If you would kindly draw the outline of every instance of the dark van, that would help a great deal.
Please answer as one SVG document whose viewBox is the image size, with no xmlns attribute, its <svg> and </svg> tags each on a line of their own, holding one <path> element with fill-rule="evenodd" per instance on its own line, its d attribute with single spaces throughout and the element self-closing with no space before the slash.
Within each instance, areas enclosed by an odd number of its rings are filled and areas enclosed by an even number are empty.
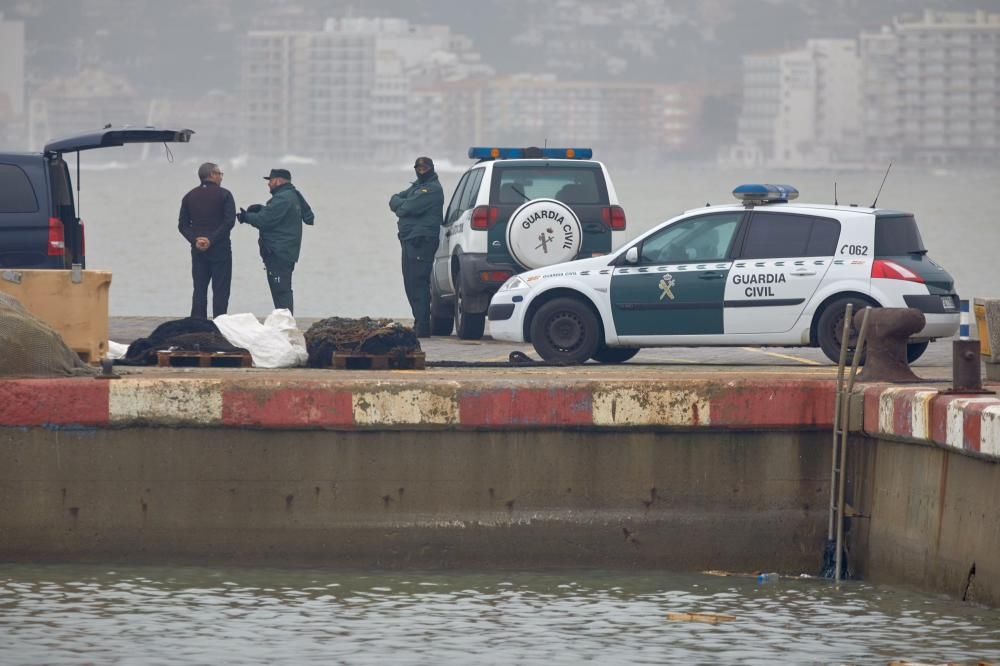
<svg viewBox="0 0 1000 666">
<path fill-rule="evenodd" d="M 84 226 L 77 216 L 69 167 L 64 159 L 64 154 L 76 152 L 79 165 L 79 152 L 99 148 L 119 146 L 130 143 L 188 142 L 193 131 L 160 129 L 149 127 L 108 127 L 101 130 L 52 142 L 46 145 L 42 153 L 0 153 L 0 268 L 39 269 L 68 269 L 74 264 L 85 266 Z"/>
</svg>

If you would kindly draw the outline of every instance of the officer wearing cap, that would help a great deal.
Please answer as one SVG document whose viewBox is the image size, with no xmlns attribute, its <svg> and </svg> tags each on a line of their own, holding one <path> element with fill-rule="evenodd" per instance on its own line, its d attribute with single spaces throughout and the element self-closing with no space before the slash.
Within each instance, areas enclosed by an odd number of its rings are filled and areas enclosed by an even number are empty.
<svg viewBox="0 0 1000 666">
<path fill-rule="evenodd" d="M 302 238 L 302 224 L 313 225 L 314 216 L 311 208 L 300 192 L 292 185 L 290 172 L 285 169 L 271 169 L 270 174 L 264 177 L 272 195 L 266 205 L 255 204 L 237 213 L 237 219 L 258 229 L 260 233 L 259 241 L 260 253 L 264 263 L 275 309 L 285 308 L 293 312 L 292 272 L 299 257 Z"/>
<path fill-rule="evenodd" d="M 402 251 L 402 271 L 405 292 L 413 314 L 415 332 L 418 337 L 429 337 L 431 332 L 430 321 L 430 277 L 438 244 L 440 228 L 443 223 L 443 192 L 431 158 L 422 156 L 415 160 L 414 168 L 417 178 L 408 189 L 393 195 L 389 201 L 389 207 L 397 216 L 398 235 Z"/>
</svg>

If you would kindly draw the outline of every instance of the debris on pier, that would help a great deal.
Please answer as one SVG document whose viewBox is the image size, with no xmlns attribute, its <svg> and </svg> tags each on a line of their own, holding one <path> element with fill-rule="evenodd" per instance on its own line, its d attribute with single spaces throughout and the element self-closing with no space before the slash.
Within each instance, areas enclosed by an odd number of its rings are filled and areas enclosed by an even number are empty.
<svg viewBox="0 0 1000 666">
<path fill-rule="evenodd" d="M 420 350 L 419 342 L 412 328 L 401 325 L 389 319 L 374 319 L 367 317 L 357 319 L 337 317 L 330 317 L 316 322 L 305 333 L 308 356 L 308 366 L 316 368 L 331 367 L 334 352 L 347 352 L 376 355 L 402 356 Z"/>
</svg>

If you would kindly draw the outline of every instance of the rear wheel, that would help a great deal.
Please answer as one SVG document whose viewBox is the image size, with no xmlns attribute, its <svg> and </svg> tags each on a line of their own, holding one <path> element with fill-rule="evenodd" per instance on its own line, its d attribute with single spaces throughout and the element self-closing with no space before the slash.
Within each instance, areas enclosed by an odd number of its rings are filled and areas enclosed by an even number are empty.
<svg viewBox="0 0 1000 666">
<path fill-rule="evenodd" d="M 541 306 L 533 318 L 531 324 L 531 337 L 535 350 L 545 360 L 550 362 L 576 364 L 584 362 L 596 354 L 600 341 L 599 320 L 592 310 L 581 301 L 571 298 L 557 298 Z"/>
<path fill-rule="evenodd" d="M 871 302 L 859 297 L 845 297 L 834 300 L 826 307 L 820 315 L 817 324 L 817 340 L 824 354 L 834 363 L 839 363 L 845 315 L 845 309 L 848 304 L 853 304 L 853 312 L 857 313 L 867 307 L 873 307 Z M 852 363 L 858 332 L 852 325 L 850 332 L 848 352 L 846 358 L 846 363 Z M 864 358 L 863 353 L 859 364 L 863 364 Z"/>
<path fill-rule="evenodd" d="M 482 338 L 485 328 L 485 313 L 470 313 L 466 311 L 461 285 L 461 277 L 459 273 L 455 277 L 455 293 L 454 324 L 456 333 L 459 338 L 465 340 L 477 340 Z"/>
<path fill-rule="evenodd" d="M 601 345 L 591 358 L 598 362 L 608 364 L 618 364 L 623 363 L 634 357 L 639 352 L 639 348 L 633 348 L 621 347 L 615 348 Z"/>
<path fill-rule="evenodd" d="M 929 341 L 922 341 L 924 342 L 907 343 L 907 359 L 908 363 L 913 363 L 921 357 L 927 349 L 929 345 Z"/>
</svg>

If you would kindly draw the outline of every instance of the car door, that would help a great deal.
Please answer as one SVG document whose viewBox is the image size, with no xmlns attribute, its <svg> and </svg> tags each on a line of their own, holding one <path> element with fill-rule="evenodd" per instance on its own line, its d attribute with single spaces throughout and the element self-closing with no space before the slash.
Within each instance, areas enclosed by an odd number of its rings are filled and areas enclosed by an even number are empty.
<svg viewBox="0 0 1000 666">
<path fill-rule="evenodd" d="M 744 215 L 744 211 L 729 211 L 698 216 L 676 222 L 644 238 L 637 246 L 638 256 L 635 264 L 619 262 L 613 270 L 609 295 L 616 334 L 623 343 L 640 345 L 669 344 L 671 337 L 680 336 L 722 334 L 723 330 L 723 305 L 726 281 L 730 265 L 728 258 L 736 231 Z"/>
<path fill-rule="evenodd" d="M 450 274 L 450 259 L 454 245 L 459 238 L 452 234 L 458 234 L 461 230 L 455 225 L 461 212 L 460 206 L 471 172 L 465 172 L 454 189 L 453 195 L 445 213 L 442 229 L 432 271 L 432 287 L 438 295 L 449 295 L 453 293 Z"/>
<path fill-rule="evenodd" d="M 812 295 L 818 287 L 832 264 L 840 231 L 840 222 L 830 218 L 769 210 L 756 210 L 751 213 L 740 249 L 736 252 L 726 285 L 725 306 L 725 333 L 730 334 L 779 333 L 792 329 Z"/>
</svg>

